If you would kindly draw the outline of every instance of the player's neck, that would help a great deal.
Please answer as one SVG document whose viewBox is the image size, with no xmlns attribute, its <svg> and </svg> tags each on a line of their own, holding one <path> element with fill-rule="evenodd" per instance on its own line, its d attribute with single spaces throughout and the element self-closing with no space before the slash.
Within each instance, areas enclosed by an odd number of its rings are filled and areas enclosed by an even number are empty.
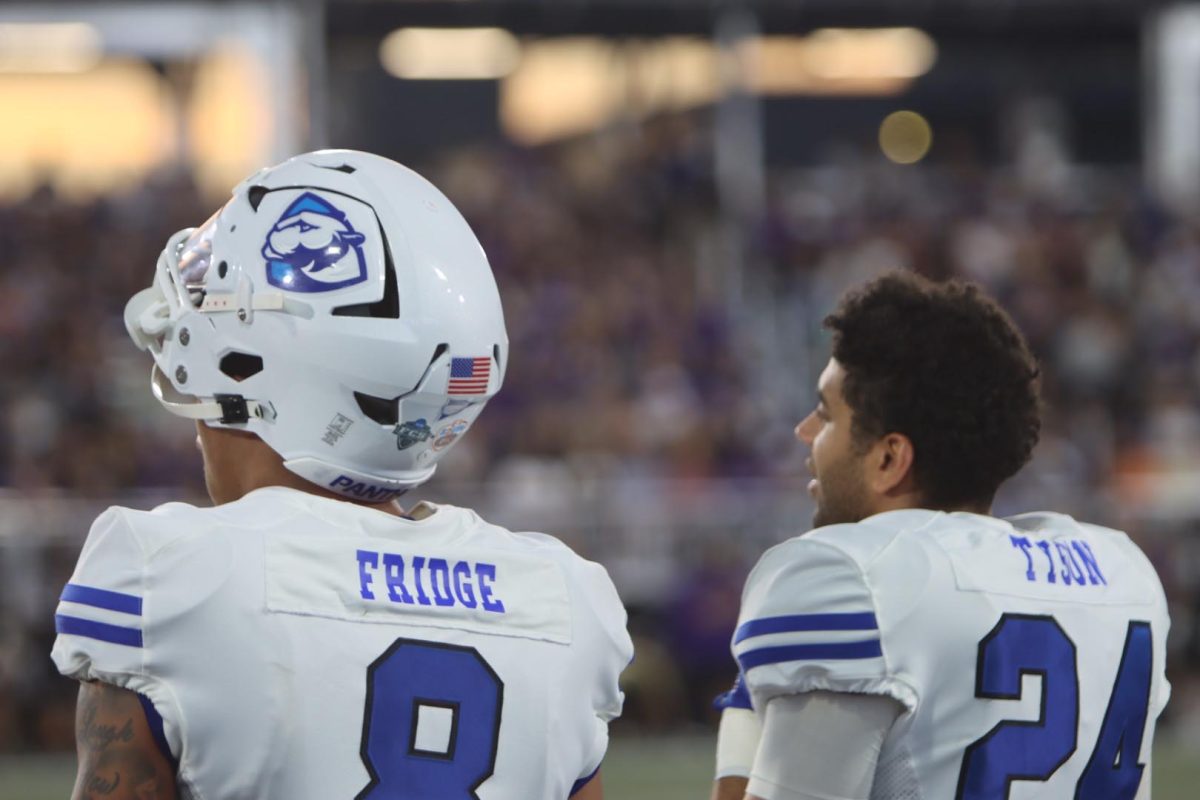
<svg viewBox="0 0 1200 800">
<path fill-rule="evenodd" d="M 987 516 L 992 516 L 991 503 L 985 503 L 983 504 L 965 504 L 957 505 L 951 508 L 938 509 L 949 512 L 963 512 Z"/>
<path fill-rule="evenodd" d="M 894 495 L 890 495 L 879 498 L 874 511 L 875 515 L 889 511 L 911 509 L 928 509 L 947 513 L 962 512 L 991 516 L 991 502 L 971 503 L 942 504 L 930 503 L 922 494 L 915 492 L 907 492 Z"/>
<path fill-rule="evenodd" d="M 256 490 L 269 487 L 285 487 L 320 497 L 360 505 L 398 516 L 405 516 L 405 511 L 394 501 L 376 504 L 362 503 L 326 490 L 290 471 L 284 466 L 282 458 L 257 437 L 246 433 L 222 430 L 214 431 L 202 429 L 201 436 L 205 462 L 206 480 L 210 497 L 215 505 L 221 505 L 238 500 Z"/>
</svg>

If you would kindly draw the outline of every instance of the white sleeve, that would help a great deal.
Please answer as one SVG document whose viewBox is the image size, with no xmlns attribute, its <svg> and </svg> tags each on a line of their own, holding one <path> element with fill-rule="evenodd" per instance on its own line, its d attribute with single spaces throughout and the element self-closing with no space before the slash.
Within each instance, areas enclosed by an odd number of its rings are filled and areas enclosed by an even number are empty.
<svg viewBox="0 0 1200 800">
<path fill-rule="evenodd" d="M 716 752 L 716 766 L 715 781 L 727 777 L 747 777 L 751 774 L 752 768 L 762 735 L 762 724 L 759 716 L 749 709 L 728 707 L 722 713 L 719 725 Z"/>
<path fill-rule="evenodd" d="M 762 736 L 746 793 L 767 800 L 868 800 L 884 738 L 903 708 L 898 702 L 888 697 L 815 692 L 806 694 L 776 697 L 767 704 Z"/>
<path fill-rule="evenodd" d="M 768 550 L 748 577 L 732 648 L 756 710 L 761 711 L 773 697 L 817 691 L 883 695 L 894 698 L 910 710 L 917 706 L 918 694 L 913 684 L 891 670 L 871 591 L 858 564 L 837 547 L 802 536 Z"/>
<path fill-rule="evenodd" d="M 147 665 L 155 662 L 148 654 L 154 633 L 146 612 L 153 608 L 154 598 L 149 596 L 150 559 L 125 510 L 112 506 L 94 521 L 69 582 L 63 589 L 55 615 L 56 638 L 50 655 L 61 675 L 79 680 L 95 680 L 133 691 L 147 698 L 163 721 L 163 736 L 172 754 L 181 753 L 181 719 L 175 699 L 165 682 L 152 674 Z"/>
<path fill-rule="evenodd" d="M 63 589 L 55 614 L 56 637 L 51 657 L 62 675 L 80 680 L 100 680 L 126 687 L 130 677 L 143 674 L 143 614 L 145 557 L 139 542 L 119 509 L 110 508 L 98 517 L 92 526 L 71 579 Z"/>
<path fill-rule="evenodd" d="M 608 723 L 621 715 L 624 697 L 619 685 L 619 677 L 633 659 L 633 645 L 626 628 L 627 616 L 623 605 L 606 571 L 601 565 L 581 560 L 582 564 L 575 575 L 590 601 L 588 606 L 593 616 L 594 634 L 588 637 L 581 656 L 596 677 L 592 685 L 590 704 L 593 715 L 591 721 L 591 745 L 585 759 L 585 769 L 579 777 L 583 779 L 589 777 L 601 766 L 608 744 Z"/>
<path fill-rule="evenodd" d="M 718 732 L 715 780 L 727 777 L 748 777 L 761 734 L 761 719 L 754 711 L 744 677 L 739 673 L 732 688 L 715 699 L 714 707 L 722 712 Z"/>
</svg>

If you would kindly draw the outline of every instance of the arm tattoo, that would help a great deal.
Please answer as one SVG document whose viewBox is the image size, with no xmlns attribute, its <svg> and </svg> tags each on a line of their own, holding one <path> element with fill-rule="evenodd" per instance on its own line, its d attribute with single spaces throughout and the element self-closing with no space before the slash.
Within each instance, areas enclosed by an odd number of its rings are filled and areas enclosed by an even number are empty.
<svg viewBox="0 0 1200 800">
<path fill-rule="evenodd" d="M 93 796 L 97 795 L 104 796 L 111 795 L 120 785 L 120 772 L 115 772 L 111 782 L 107 781 L 101 775 L 93 773 L 88 778 L 85 791 Z"/>
<path fill-rule="evenodd" d="M 113 725 L 100 724 L 96 720 L 98 712 L 97 703 L 88 703 L 83 711 L 82 730 L 78 733 L 84 743 L 95 750 L 104 750 L 114 742 L 128 743 L 133 741 L 133 733 L 132 718 L 126 719 L 119 732 Z"/>
<path fill-rule="evenodd" d="M 177 796 L 174 776 L 171 768 L 153 740 L 138 698 L 133 692 L 100 683 L 85 683 L 81 686 L 76 719 L 76 733 L 79 758 L 79 771 L 72 800 L 175 800 Z"/>
</svg>

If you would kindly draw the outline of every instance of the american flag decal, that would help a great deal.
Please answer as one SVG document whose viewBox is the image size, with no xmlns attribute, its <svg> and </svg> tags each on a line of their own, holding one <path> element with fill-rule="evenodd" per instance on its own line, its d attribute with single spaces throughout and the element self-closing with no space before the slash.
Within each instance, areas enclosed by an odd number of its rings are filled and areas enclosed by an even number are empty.
<svg viewBox="0 0 1200 800">
<path fill-rule="evenodd" d="M 449 383 L 447 393 L 451 395 L 479 395 L 486 394 L 489 380 L 491 359 L 487 357 L 456 357 L 451 360 Z"/>
</svg>

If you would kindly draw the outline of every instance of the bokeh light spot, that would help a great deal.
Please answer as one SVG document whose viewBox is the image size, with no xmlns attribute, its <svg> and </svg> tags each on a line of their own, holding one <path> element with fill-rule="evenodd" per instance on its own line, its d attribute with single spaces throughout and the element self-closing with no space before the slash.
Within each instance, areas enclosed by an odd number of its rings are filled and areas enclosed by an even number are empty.
<svg viewBox="0 0 1200 800">
<path fill-rule="evenodd" d="M 925 157 L 929 151 L 932 143 L 932 130 L 928 121 L 918 113 L 906 110 L 892 112 L 882 122 L 879 132 L 879 142 L 884 155 L 890 160 L 899 164 L 913 164 Z"/>
</svg>

